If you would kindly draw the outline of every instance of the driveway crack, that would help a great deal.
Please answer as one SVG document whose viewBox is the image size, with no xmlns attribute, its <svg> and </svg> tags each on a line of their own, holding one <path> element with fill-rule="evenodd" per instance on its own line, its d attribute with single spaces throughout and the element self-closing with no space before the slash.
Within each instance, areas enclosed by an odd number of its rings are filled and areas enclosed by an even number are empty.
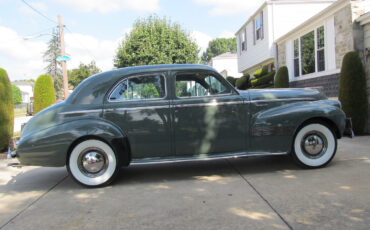
<svg viewBox="0 0 370 230">
<path fill-rule="evenodd" d="M 37 199 L 33 201 L 18 213 L 4 224 L 0 227 L 0 230 L 2 229 L 25 211 L 28 209 L 38 201 L 42 198 L 48 193 L 65 180 L 68 176 L 68 174 L 64 177 L 54 185 L 50 187 L 47 191 L 40 195 Z"/>
<path fill-rule="evenodd" d="M 227 159 L 226 158 L 227 163 L 231 166 L 230 167 L 234 169 L 247 184 L 252 188 L 265 203 L 273 210 L 276 214 L 285 224 L 290 230 L 293 230 L 293 228 L 280 214 L 271 204 L 257 189 L 253 186 L 253 184 L 244 177 L 237 167 L 236 167 Z"/>
</svg>

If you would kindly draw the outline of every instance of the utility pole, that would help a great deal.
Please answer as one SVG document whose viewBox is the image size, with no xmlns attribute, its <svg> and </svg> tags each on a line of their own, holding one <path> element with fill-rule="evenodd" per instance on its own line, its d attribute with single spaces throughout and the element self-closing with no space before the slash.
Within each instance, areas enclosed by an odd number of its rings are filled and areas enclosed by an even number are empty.
<svg viewBox="0 0 370 230">
<path fill-rule="evenodd" d="M 68 79 L 66 65 L 66 61 L 63 61 L 61 62 L 62 66 L 63 84 L 64 100 L 66 100 L 69 94 L 68 87 Z M 61 52 L 60 56 L 65 56 L 64 38 L 63 25 L 62 20 L 62 16 L 58 14 L 59 30 L 60 48 Z"/>
</svg>

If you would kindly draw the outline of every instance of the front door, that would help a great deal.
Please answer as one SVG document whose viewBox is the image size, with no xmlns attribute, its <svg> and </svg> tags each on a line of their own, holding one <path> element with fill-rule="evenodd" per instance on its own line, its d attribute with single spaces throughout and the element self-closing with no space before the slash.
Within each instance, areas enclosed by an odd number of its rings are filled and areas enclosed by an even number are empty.
<svg viewBox="0 0 370 230">
<path fill-rule="evenodd" d="M 177 156 L 187 156 L 192 155 L 196 156 L 200 155 L 205 157 L 208 155 L 245 151 L 245 121 L 246 115 L 245 106 L 243 106 L 243 98 L 219 75 L 212 72 L 196 71 L 194 72 L 175 72 L 172 77 L 175 87 L 174 98 L 171 102 L 173 121 L 175 150 Z"/>
<path fill-rule="evenodd" d="M 128 137 L 130 145 L 132 157 L 133 159 L 159 157 L 165 157 L 171 155 L 171 133 L 169 100 L 168 100 L 165 73 L 157 73 L 155 74 L 132 76 L 122 79 L 112 90 L 105 105 L 104 115 L 105 119 L 109 120 L 119 126 Z"/>
</svg>

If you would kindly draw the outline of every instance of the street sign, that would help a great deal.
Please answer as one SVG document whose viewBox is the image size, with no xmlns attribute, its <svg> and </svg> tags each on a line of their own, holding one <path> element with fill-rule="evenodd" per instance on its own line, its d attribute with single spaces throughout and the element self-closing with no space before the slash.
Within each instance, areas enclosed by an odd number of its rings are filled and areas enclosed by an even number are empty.
<svg viewBox="0 0 370 230">
<path fill-rule="evenodd" d="M 66 56 L 58 56 L 56 59 L 56 61 L 60 62 L 63 61 L 69 61 L 70 59 L 70 57 Z"/>
</svg>

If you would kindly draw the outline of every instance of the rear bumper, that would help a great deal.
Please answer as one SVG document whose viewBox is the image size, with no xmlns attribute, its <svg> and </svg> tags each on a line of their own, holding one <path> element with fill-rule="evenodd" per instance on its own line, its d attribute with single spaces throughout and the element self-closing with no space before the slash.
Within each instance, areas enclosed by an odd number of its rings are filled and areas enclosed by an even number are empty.
<svg viewBox="0 0 370 230">
<path fill-rule="evenodd" d="M 346 136 L 352 138 L 354 137 L 354 133 L 352 127 L 352 122 L 351 118 L 346 118 L 346 122 L 345 127 L 343 134 L 343 136 Z"/>
</svg>

